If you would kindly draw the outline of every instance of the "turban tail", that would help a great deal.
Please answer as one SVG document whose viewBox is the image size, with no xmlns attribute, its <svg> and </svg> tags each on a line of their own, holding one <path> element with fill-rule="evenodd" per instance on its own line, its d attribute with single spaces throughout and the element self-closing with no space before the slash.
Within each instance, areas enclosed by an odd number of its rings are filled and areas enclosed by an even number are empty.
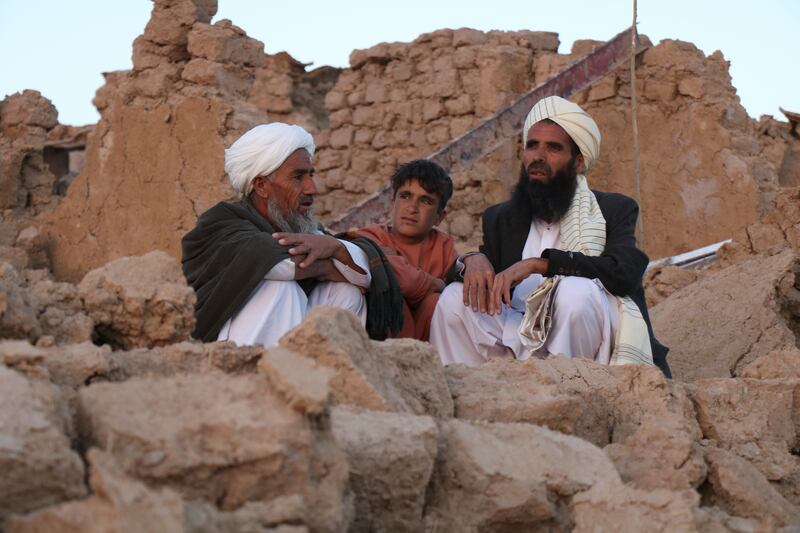
<svg viewBox="0 0 800 533">
<path fill-rule="evenodd" d="M 554 122 L 564 129 L 577 145 L 585 161 L 586 171 L 590 169 L 599 156 L 601 136 L 599 129 L 595 121 L 578 105 L 558 96 L 551 96 L 541 100 L 534 105 L 525 120 L 523 131 L 523 144 L 527 141 L 528 132 L 533 125 L 542 120 L 548 119 Z"/>
<path fill-rule="evenodd" d="M 299 126 L 275 122 L 254 127 L 233 143 L 225 152 L 225 163 L 224 167 L 234 189 L 241 194 L 246 196 L 251 192 L 253 180 L 258 176 L 268 175 L 275 171 L 296 150 L 303 148 L 313 155 L 315 147 L 312 136 L 304 129 Z"/>
</svg>

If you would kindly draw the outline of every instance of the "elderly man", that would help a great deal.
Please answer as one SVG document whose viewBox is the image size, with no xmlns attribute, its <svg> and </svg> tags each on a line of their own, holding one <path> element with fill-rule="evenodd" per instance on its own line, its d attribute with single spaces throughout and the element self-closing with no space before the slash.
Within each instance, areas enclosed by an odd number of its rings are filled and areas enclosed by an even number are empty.
<svg viewBox="0 0 800 533">
<path fill-rule="evenodd" d="M 309 308 L 319 305 L 329 305 L 351 310 L 365 323 L 366 309 L 363 291 L 371 283 L 367 256 L 357 245 L 322 234 L 311 210 L 317 192 L 311 160 L 315 147 L 311 135 L 299 126 L 273 123 L 258 126 L 247 132 L 225 151 L 225 169 L 235 190 L 242 197 L 236 202 L 220 202 L 199 217 L 197 226 L 182 239 L 182 263 L 185 276 L 197 294 L 195 337 L 204 341 L 229 340 L 241 344 L 275 345 L 283 334 L 302 320 Z"/>
<path fill-rule="evenodd" d="M 584 175 L 598 158 L 601 134 L 594 120 L 577 105 L 554 95 L 538 102 L 529 113 L 523 129 L 524 155 L 519 179 L 510 201 L 490 207 L 483 215 L 483 243 L 479 253 L 465 255 L 460 276 L 464 283 L 451 283 L 441 295 L 431 324 L 431 342 L 436 346 L 444 364 L 459 362 L 475 367 L 492 357 L 514 357 L 521 360 L 534 356 L 586 357 L 605 364 L 657 364 L 667 376 L 666 349 L 655 339 L 649 321 L 641 280 L 649 259 L 636 246 L 634 232 L 638 215 L 637 203 L 624 195 L 590 190 Z"/>
</svg>

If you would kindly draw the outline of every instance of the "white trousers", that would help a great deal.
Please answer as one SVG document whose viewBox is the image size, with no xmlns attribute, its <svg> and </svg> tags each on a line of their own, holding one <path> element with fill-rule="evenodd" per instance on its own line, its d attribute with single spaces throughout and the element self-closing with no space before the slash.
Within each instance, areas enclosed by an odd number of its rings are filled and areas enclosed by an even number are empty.
<svg viewBox="0 0 800 533">
<path fill-rule="evenodd" d="M 322 305 L 332 306 L 351 311 L 358 316 L 363 325 L 366 321 L 366 301 L 359 288 L 349 283 L 341 282 L 321 282 L 313 289 L 308 297 L 296 281 L 284 281 L 264 280 L 259 284 L 239 311 L 222 327 L 217 340 L 228 340 L 240 345 L 260 344 L 268 347 L 276 345 L 284 333 L 298 325 L 306 315 L 309 309 Z"/>
<path fill-rule="evenodd" d="M 463 283 L 453 283 L 447 286 L 441 295 L 432 319 L 430 341 L 437 349 L 443 364 L 460 363 L 478 367 L 492 357 L 513 357 L 523 360 L 532 356 L 543 357 L 558 355 L 569 357 L 586 357 L 605 364 L 609 362 L 618 320 L 616 298 L 607 292 L 599 280 L 579 277 L 565 277 L 560 281 L 554 300 L 552 327 L 544 347 L 535 353 L 523 346 L 518 332 L 524 313 L 524 298 L 542 279 L 532 276 L 529 283 L 523 282 L 515 291 L 523 290 L 525 294 L 514 294 L 511 308 L 504 306 L 502 313 L 493 315 L 477 312 L 463 305 Z"/>
</svg>

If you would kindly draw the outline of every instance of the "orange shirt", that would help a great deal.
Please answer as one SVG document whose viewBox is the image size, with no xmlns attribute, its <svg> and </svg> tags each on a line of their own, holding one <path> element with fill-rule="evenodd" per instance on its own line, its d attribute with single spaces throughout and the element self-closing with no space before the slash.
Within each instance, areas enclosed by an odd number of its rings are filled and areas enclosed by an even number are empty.
<svg viewBox="0 0 800 533">
<path fill-rule="evenodd" d="M 458 256 L 451 236 L 433 228 L 429 234 L 422 242 L 415 244 L 407 244 L 396 241 L 388 227 L 376 224 L 358 230 L 356 233 L 371 239 L 379 245 L 389 261 L 398 280 L 404 299 L 412 314 L 414 324 L 404 323 L 404 327 L 398 337 L 415 337 L 427 341 L 427 325 L 432 315 L 436 300 L 441 289 L 441 281 Z M 436 298 L 429 298 L 433 294 L 437 294 Z M 425 305 L 419 305 L 426 301 Z"/>
<path fill-rule="evenodd" d="M 388 227 L 376 224 L 356 231 L 360 234 L 371 239 L 381 246 L 384 253 L 391 264 L 399 282 L 403 296 L 412 307 L 420 301 L 438 285 L 434 281 L 434 277 L 443 281 L 447 272 L 458 256 L 451 236 L 433 228 L 429 234 L 421 243 L 411 245 L 398 242 L 393 237 Z"/>
</svg>

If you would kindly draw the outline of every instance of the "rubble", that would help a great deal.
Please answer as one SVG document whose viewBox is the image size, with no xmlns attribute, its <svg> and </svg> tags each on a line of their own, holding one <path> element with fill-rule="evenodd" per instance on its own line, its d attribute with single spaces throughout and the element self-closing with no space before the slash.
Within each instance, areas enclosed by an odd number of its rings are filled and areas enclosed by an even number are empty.
<svg viewBox="0 0 800 533">
<path fill-rule="evenodd" d="M 407 339 L 399 339 L 383 342 L 371 341 L 356 317 L 350 313 L 338 309 L 320 307 L 311 310 L 301 325 L 286 334 L 280 341 L 281 345 L 315 360 L 319 365 L 330 368 L 335 372 L 330 382 L 333 403 L 386 411 L 390 410 L 441 417 L 452 416 L 453 403 L 437 353 L 430 344 Z"/>
<path fill-rule="evenodd" d="M 0 483 L 0 525 L 12 513 L 23 513 L 67 500 L 84 497 L 87 491 L 84 481 L 84 468 L 80 456 L 71 448 L 71 440 L 74 435 L 73 423 L 57 388 L 45 381 L 34 377 L 29 379 L 25 375 L 0 365 L 0 455 L 0 467 L 3 473 Z"/>
<path fill-rule="evenodd" d="M 29 211 L 32 216 L 50 207 L 52 200 L 52 189 L 55 178 L 50 172 L 43 159 L 43 152 L 48 132 L 57 125 L 57 111 L 50 101 L 34 90 L 28 90 L 8 96 L 0 102 L 0 207 L 4 210 Z"/>
<path fill-rule="evenodd" d="M 770 257 L 761 256 L 753 257 L 706 275 L 700 280 L 676 292 L 669 298 L 650 310 L 653 327 L 660 341 L 670 347 L 669 362 L 675 379 L 686 380 L 739 375 L 746 365 L 771 351 L 797 347 L 800 340 L 796 333 L 799 327 L 800 283 L 798 258 L 789 248 Z"/>
<path fill-rule="evenodd" d="M 263 45 L 226 19 L 209 24 L 218 7 L 215 0 L 160 0 L 154 3 L 150 21 L 133 46 L 133 70 L 105 73 L 106 84 L 98 90 L 94 102 L 102 117 L 87 139 L 84 171 L 77 177 L 56 209 L 40 217 L 41 230 L 49 240 L 54 272 L 58 278 L 77 282 L 90 270 L 119 257 L 143 254 L 158 248 L 178 258 L 180 237 L 194 225 L 197 216 L 220 200 L 232 197 L 232 190 L 223 170 L 223 149 L 255 124 L 278 120 L 298 123 L 317 133 L 327 119 L 314 108 L 293 103 L 319 99 L 339 74 L 335 69 L 307 72 L 304 66 L 284 53 L 273 56 L 264 54 Z"/>
<path fill-rule="evenodd" d="M 529 424 L 475 423 L 453 420 L 442 423 L 440 431 L 440 446 L 442 450 L 435 470 L 426 523 L 428 529 L 446 531 L 490 531 L 537 528 L 568 531 L 572 523 L 571 500 L 573 496 L 601 483 L 622 484 L 613 465 L 599 448 L 583 440 Z"/>
<path fill-rule="evenodd" d="M 170 344 L 188 339 L 194 327 L 194 307 L 196 299 L 194 292 L 187 284 L 178 262 L 163 252 L 155 251 L 137 258 L 121 258 L 88 273 L 79 284 L 78 288 L 87 313 L 95 323 L 95 330 L 102 340 L 116 347 L 126 349 Z"/>
<path fill-rule="evenodd" d="M 25 339 L 31 342 L 46 345 L 87 342 L 91 339 L 94 331 L 94 322 L 85 311 L 82 301 L 76 287 L 70 283 L 54 281 L 49 273 L 43 270 L 18 270 L 8 262 L 0 262 L 0 293 L 6 305 L 0 307 L 0 338 Z"/>
<path fill-rule="evenodd" d="M 349 465 L 349 485 L 354 497 L 353 521 L 350 525 L 350 531 L 422 531 L 426 492 L 433 470 L 437 454 L 438 429 L 434 420 L 426 416 L 371 411 L 342 406 L 332 409 L 332 430 L 335 438 L 346 454 Z"/>
<path fill-rule="evenodd" d="M 316 531 L 337 531 L 346 520 L 343 491 L 347 476 L 347 466 L 344 457 L 334 443 L 324 421 L 290 407 L 270 387 L 262 375 L 231 376 L 216 371 L 165 378 L 133 378 L 125 382 L 95 384 L 80 390 L 80 429 L 87 446 L 96 446 L 110 454 L 125 473 L 154 487 L 169 487 L 188 499 L 212 503 L 223 511 L 235 511 L 249 502 L 269 502 L 282 497 L 296 495 L 314 512 L 307 517 L 310 526 Z"/>
</svg>

